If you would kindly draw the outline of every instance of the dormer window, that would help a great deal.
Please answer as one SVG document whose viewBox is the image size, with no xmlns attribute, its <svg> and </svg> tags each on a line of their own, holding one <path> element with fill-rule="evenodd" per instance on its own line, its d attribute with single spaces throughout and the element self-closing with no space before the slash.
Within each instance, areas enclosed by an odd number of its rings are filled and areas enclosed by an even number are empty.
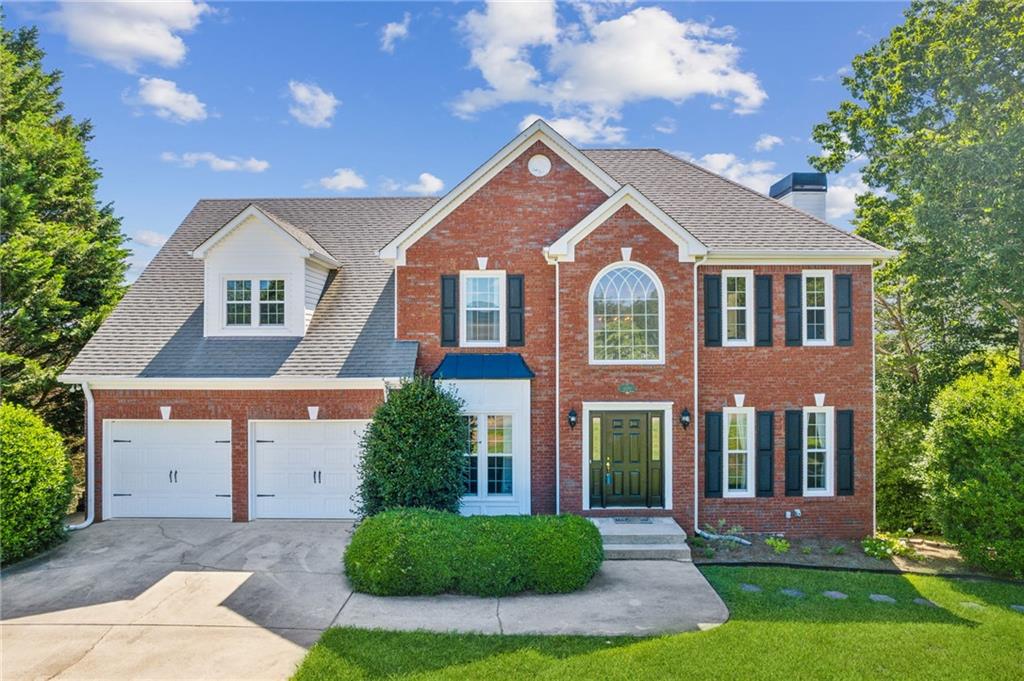
<svg viewBox="0 0 1024 681">
<path fill-rule="evenodd" d="M 260 280 L 260 317 L 259 322 L 261 326 L 276 325 L 285 325 L 285 281 L 280 279 Z"/>
<path fill-rule="evenodd" d="M 225 326 L 233 328 L 259 326 L 264 327 L 282 326 L 286 324 L 285 307 L 285 279 L 245 279 L 226 279 L 225 284 Z M 253 295 L 254 289 L 258 291 L 258 300 Z M 252 309 L 258 304 L 257 310 Z"/>
<path fill-rule="evenodd" d="M 226 285 L 226 326 L 251 326 L 251 280 L 227 280 Z"/>
</svg>

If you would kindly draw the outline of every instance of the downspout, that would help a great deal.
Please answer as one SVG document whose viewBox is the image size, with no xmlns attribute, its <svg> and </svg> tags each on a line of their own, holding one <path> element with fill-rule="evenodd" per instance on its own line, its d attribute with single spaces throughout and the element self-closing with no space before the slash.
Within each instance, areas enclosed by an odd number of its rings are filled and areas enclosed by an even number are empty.
<svg viewBox="0 0 1024 681">
<path fill-rule="evenodd" d="M 555 407 L 554 411 L 555 427 L 555 446 L 556 506 L 555 511 L 556 515 L 560 515 L 560 389 L 560 293 L 559 264 L 556 259 L 555 264 L 555 346 Z"/>
<path fill-rule="evenodd" d="M 698 268 L 705 260 L 707 256 L 702 256 L 695 260 L 693 271 L 693 301 L 692 312 L 693 318 L 692 322 L 693 332 L 693 421 L 693 514 L 694 532 L 699 535 L 699 478 L 698 457 L 700 419 L 699 400 L 699 382 L 698 323 Z"/>
<path fill-rule="evenodd" d="M 86 442 L 87 452 L 85 476 L 86 484 L 86 516 L 83 522 L 76 524 L 70 524 L 66 526 L 66 530 L 80 530 L 88 527 L 94 522 L 95 514 L 95 407 L 92 393 L 87 382 L 83 382 L 81 386 L 86 402 Z"/>
</svg>

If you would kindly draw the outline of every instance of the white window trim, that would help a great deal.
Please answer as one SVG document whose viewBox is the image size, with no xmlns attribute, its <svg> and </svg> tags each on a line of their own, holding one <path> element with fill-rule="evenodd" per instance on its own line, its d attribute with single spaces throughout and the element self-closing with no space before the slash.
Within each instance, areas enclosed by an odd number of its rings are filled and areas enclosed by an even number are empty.
<svg viewBox="0 0 1024 681">
<path fill-rule="evenodd" d="M 833 278 L 833 270 L 803 270 L 801 284 L 801 332 L 803 345 L 812 346 L 830 346 L 834 344 Z M 825 285 L 825 340 L 807 338 L 807 279 L 813 277 L 823 277 Z"/>
<path fill-rule="evenodd" d="M 633 260 L 615 262 L 603 268 L 592 280 L 586 302 L 588 309 L 588 327 L 589 365 L 665 365 L 665 292 L 659 277 L 648 267 Z M 658 359 L 636 360 L 596 359 L 594 343 L 594 307 L 593 303 L 596 286 L 603 276 L 614 269 L 627 266 L 633 267 L 644 272 L 652 279 L 658 292 L 658 308 L 659 330 Z"/>
<path fill-rule="evenodd" d="M 464 270 L 460 272 L 459 297 L 460 333 L 459 335 L 460 347 L 502 347 L 506 346 L 507 323 L 506 274 L 505 270 Z M 467 298 L 467 283 L 470 279 L 479 278 L 498 278 L 499 284 L 499 341 L 467 341 L 468 329 L 468 311 L 466 306 Z"/>
<path fill-rule="evenodd" d="M 722 304 L 722 346 L 747 347 L 754 345 L 754 335 L 753 331 L 754 321 L 754 293 L 753 289 L 754 275 L 753 270 L 723 270 L 721 274 Z M 727 278 L 743 278 L 745 282 L 745 288 L 746 338 L 729 340 L 728 335 L 728 289 Z"/>
<path fill-rule="evenodd" d="M 478 465 L 477 476 L 477 494 L 462 494 L 461 496 L 469 500 L 481 500 L 489 498 L 497 500 L 507 500 L 516 498 L 518 481 L 516 480 L 517 466 L 522 465 L 517 459 L 515 452 L 516 430 L 516 419 L 514 414 L 506 412 L 472 412 L 464 412 L 462 416 L 474 416 L 477 420 L 477 451 L 476 456 Z M 512 461 L 512 490 L 511 494 L 488 493 L 487 487 L 488 479 L 488 459 L 491 456 L 511 457 Z M 508 453 L 491 455 L 487 450 L 487 441 L 488 417 L 505 417 L 511 420 L 511 439 Z M 467 451 L 464 456 L 471 456 Z"/>
<path fill-rule="evenodd" d="M 291 289 L 291 283 L 288 276 L 281 274 L 258 275 L 244 274 L 224 274 L 221 278 L 219 293 L 219 305 L 220 329 L 225 332 L 245 330 L 259 330 L 278 331 L 288 328 L 288 294 Z M 285 297 L 284 301 L 276 301 L 284 304 L 284 320 L 283 324 L 263 325 L 259 324 L 259 298 L 260 284 L 261 280 L 279 280 L 284 282 Z M 227 324 L 227 306 L 229 302 L 227 298 L 227 281 L 245 281 L 250 281 L 251 288 L 250 307 L 250 325 Z"/>
<path fill-rule="evenodd" d="M 755 423 L 756 415 L 754 407 L 725 407 L 723 410 L 722 431 L 722 489 L 724 498 L 751 498 L 755 496 Z M 743 490 L 729 490 L 728 479 L 729 460 L 728 427 L 730 414 L 744 414 L 747 418 L 747 448 L 746 473 L 747 487 Z"/>
<path fill-rule="evenodd" d="M 835 462 L 835 415 L 833 406 L 804 407 L 803 412 L 801 436 L 802 456 L 802 464 L 801 468 L 803 497 L 829 497 L 834 496 Z M 825 460 L 826 468 L 825 475 L 826 489 L 807 489 L 807 437 L 808 415 L 812 413 L 824 413 L 826 417 L 826 455 Z"/>
</svg>

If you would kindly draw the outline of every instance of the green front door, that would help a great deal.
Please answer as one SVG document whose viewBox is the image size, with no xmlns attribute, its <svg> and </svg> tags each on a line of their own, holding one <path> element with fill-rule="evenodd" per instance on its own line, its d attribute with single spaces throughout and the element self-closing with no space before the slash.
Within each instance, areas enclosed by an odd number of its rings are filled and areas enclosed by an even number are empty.
<svg viewBox="0 0 1024 681">
<path fill-rule="evenodd" d="M 590 508 L 613 507 L 663 507 L 662 483 L 663 475 L 663 460 L 662 412 L 626 411 L 622 412 L 592 412 L 590 420 Z"/>
</svg>

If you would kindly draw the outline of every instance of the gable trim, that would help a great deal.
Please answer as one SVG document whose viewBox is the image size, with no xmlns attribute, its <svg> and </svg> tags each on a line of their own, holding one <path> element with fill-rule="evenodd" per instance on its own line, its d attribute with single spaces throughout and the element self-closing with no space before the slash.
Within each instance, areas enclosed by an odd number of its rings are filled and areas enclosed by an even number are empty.
<svg viewBox="0 0 1024 681">
<path fill-rule="evenodd" d="M 251 203 L 189 253 L 194 259 L 203 259 L 210 250 L 240 226 L 251 218 L 263 219 L 292 241 L 306 253 L 306 257 L 317 260 L 333 269 L 339 267 L 338 261 L 331 257 L 316 241 L 313 237 L 307 234 L 309 240 L 318 246 L 320 250 L 316 250 L 303 243 L 292 231 L 298 229 L 290 225 L 286 227 L 281 221 L 254 204 Z"/>
<path fill-rule="evenodd" d="M 607 195 L 611 195 L 620 188 L 620 184 L 552 128 L 543 119 L 538 119 L 507 144 L 417 219 L 399 235 L 380 250 L 378 254 L 383 260 L 398 265 L 405 265 L 405 252 L 435 226 L 537 141 L 541 141 L 555 153 Z"/>
<path fill-rule="evenodd" d="M 556 261 L 573 262 L 575 258 L 575 246 L 624 207 L 629 206 L 648 222 L 676 244 L 678 248 L 678 261 L 683 262 L 693 262 L 696 256 L 705 256 L 708 251 L 706 246 L 634 187 L 628 184 L 622 187 L 545 250 L 545 256 L 551 264 Z"/>
</svg>

